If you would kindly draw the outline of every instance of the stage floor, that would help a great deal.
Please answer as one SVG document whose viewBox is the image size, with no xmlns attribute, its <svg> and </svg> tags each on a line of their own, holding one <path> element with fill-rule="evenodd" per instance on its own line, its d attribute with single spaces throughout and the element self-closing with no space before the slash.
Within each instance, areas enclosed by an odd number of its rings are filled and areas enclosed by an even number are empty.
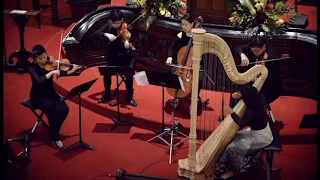
<svg viewBox="0 0 320 180">
<path fill-rule="evenodd" d="M 139 103 L 137 107 L 128 106 L 125 102 L 125 87 L 123 82 L 120 88 L 120 110 L 121 118 L 133 122 L 136 127 L 148 130 L 156 131 L 161 128 L 162 118 L 162 87 L 150 85 L 146 86 L 138 86 L 134 81 L 134 99 Z M 314 100 L 298 97 L 280 96 L 271 106 L 271 107 L 276 119 L 284 122 L 284 124 L 290 124 L 290 126 L 286 126 L 281 132 L 282 136 L 299 134 L 304 135 L 308 138 L 311 135 L 314 139 L 317 132 L 317 129 L 301 129 L 299 126 L 305 114 L 316 114 L 317 110 L 317 102 Z M 117 114 L 117 107 L 112 107 L 107 104 L 97 104 L 98 99 L 102 97 L 104 91 L 103 78 L 100 74 L 97 67 L 93 67 L 85 70 L 78 76 L 62 77 L 64 78 L 55 79 L 54 83 L 57 90 L 61 95 L 65 95 L 74 87 L 94 79 L 98 78 L 94 85 L 86 92 L 82 96 L 82 106 L 94 112 L 109 118 L 115 117 Z M 203 111 L 201 116 L 198 116 L 198 129 L 208 128 L 208 129 L 212 130 L 219 125 L 218 116 L 221 116 L 222 108 L 221 104 L 222 92 L 206 91 L 201 91 L 201 96 L 210 98 L 210 103 L 207 109 Z M 59 51 L 57 47 L 60 47 L 61 33 L 65 36 L 72 29 L 73 25 L 70 25 L 66 31 L 62 30 L 54 35 L 47 43 L 46 47 L 49 54 L 59 58 Z M 187 133 L 190 126 L 189 113 L 189 102 L 184 102 L 181 108 L 177 111 L 175 115 L 185 128 Z M 172 119 L 171 114 L 171 106 L 168 100 L 172 98 L 165 89 L 165 123 L 169 125 Z M 225 93 L 225 103 L 229 105 L 230 93 Z M 112 90 L 114 90 L 116 86 L 116 80 L 113 76 Z M 77 99 L 71 99 L 76 103 L 77 103 Z M 62 52 L 62 57 L 64 54 L 63 49 Z"/>
<path fill-rule="evenodd" d="M 126 95 L 124 82 L 121 84 L 119 93 L 120 97 L 120 108 L 121 118 L 133 122 L 137 127 L 148 130 L 156 131 L 161 127 L 162 117 L 162 87 L 152 85 L 144 86 L 138 86 L 134 81 L 134 99 L 138 102 L 138 107 L 133 107 L 127 104 L 125 100 Z M 98 104 L 97 102 L 99 98 L 101 98 L 104 92 L 103 79 L 100 75 L 97 67 L 93 67 L 82 72 L 81 76 L 66 77 L 60 78 L 55 80 L 55 85 L 58 92 L 62 95 L 66 95 L 72 88 L 89 81 L 98 78 L 94 85 L 86 92 L 82 96 L 82 106 L 101 115 L 105 116 L 109 118 L 116 117 L 117 113 L 117 106 L 112 107 L 107 104 Z M 316 129 L 298 129 L 304 114 L 309 114 L 316 113 L 316 102 L 313 100 L 296 97 L 288 97 L 282 96 L 272 104 L 272 109 L 277 120 L 280 120 L 287 124 L 291 125 L 283 129 L 282 135 L 287 135 L 299 133 L 309 135 L 316 133 Z M 221 123 L 218 120 L 218 116 L 222 114 L 221 106 L 222 92 L 206 91 L 201 91 L 201 96 L 206 97 L 211 97 L 210 102 L 206 109 L 203 110 L 201 115 L 198 116 L 198 128 L 201 129 L 205 128 L 214 129 Z M 187 129 L 190 127 L 189 111 L 189 102 L 185 101 L 177 111 L 176 116 L 183 126 Z M 172 118 L 171 115 L 171 106 L 168 100 L 172 98 L 165 89 L 165 123 L 169 124 Z M 229 105 L 230 94 L 225 92 L 225 103 Z M 112 93 L 116 86 L 116 77 L 113 77 L 112 82 Z M 302 109 L 301 108 L 301 104 L 309 104 Z M 77 99 L 74 98 L 71 100 L 77 103 Z M 290 115 L 282 112 L 290 111 Z"/>
</svg>

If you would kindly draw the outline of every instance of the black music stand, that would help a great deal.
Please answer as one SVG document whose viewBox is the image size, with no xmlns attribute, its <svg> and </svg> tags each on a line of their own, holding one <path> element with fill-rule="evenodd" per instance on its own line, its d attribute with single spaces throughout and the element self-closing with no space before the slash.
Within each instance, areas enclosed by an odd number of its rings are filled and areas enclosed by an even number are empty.
<svg viewBox="0 0 320 180">
<path fill-rule="evenodd" d="M 67 96 L 60 98 L 61 103 L 62 102 L 66 100 L 72 98 L 70 97 L 78 96 L 79 102 L 78 101 L 79 107 L 79 130 L 80 138 L 78 142 L 71 146 L 66 149 L 69 151 L 70 151 L 80 147 L 89 149 L 93 150 L 97 150 L 94 147 L 82 141 L 82 123 L 81 104 L 81 94 L 84 92 L 88 91 L 98 78 L 96 79 L 95 79 L 80 85 L 73 88 L 67 95 Z"/>
<path fill-rule="evenodd" d="M 119 80 L 119 76 L 128 75 L 126 76 L 134 75 L 134 70 L 132 67 L 114 66 L 106 66 L 102 67 L 99 67 L 99 71 L 101 75 L 108 75 L 113 76 L 111 75 L 116 75 L 117 87 L 115 90 L 116 93 L 117 91 L 117 117 L 110 119 L 115 123 L 110 129 L 110 131 L 112 131 L 117 128 L 117 127 L 122 125 L 125 126 L 134 126 L 134 124 L 128 121 L 122 120 L 121 120 L 120 116 L 120 112 L 119 93 L 119 85 L 120 87 Z"/>
<path fill-rule="evenodd" d="M 165 87 L 170 88 L 172 88 L 180 90 L 182 89 L 180 83 L 178 75 L 174 74 L 158 72 L 154 71 L 145 71 L 149 84 L 162 87 L 162 125 L 160 133 L 164 132 L 165 127 L 164 126 L 164 109 L 165 105 L 164 98 L 164 89 Z"/>
<path fill-rule="evenodd" d="M 164 109 L 165 105 L 164 98 L 164 87 L 178 89 L 176 90 L 181 90 L 182 88 L 180 83 L 179 76 L 175 74 L 166 73 L 151 71 L 145 71 L 149 84 L 159 86 L 163 87 L 162 88 L 162 128 L 159 134 L 158 134 L 154 137 L 146 141 L 149 142 L 157 138 L 158 138 L 170 147 L 170 151 L 169 164 L 171 164 L 172 158 L 172 152 L 174 147 L 180 144 L 186 139 L 190 137 L 184 134 L 179 131 L 179 127 L 173 124 L 171 128 L 164 127 Z M 185 139 L 181 140 L 181 141 L 175 144 L 173 142 L 173 137 L 175 134 L 179 134 L 185 136 Z M 165 135 L 170 135 L 171 139 L 170 143 L 161 137 Z"/>
</svg>

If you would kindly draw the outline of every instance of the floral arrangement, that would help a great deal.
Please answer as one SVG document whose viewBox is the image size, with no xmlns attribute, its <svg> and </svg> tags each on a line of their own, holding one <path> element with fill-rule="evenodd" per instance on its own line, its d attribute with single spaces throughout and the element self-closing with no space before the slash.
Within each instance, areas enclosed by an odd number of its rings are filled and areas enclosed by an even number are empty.
<svg viewBox="0 0 320 180">
<path fill-rule="evenodd" d="M 253 33 L 258 33 L 262 32 L 269 33 L 278 33 L 287 28 L 287 24 L 283 19 L 286 15 L 289 18 L 295 18 L 296 14 L 291 6 L 287 6 L 284 1 L 279 1 L 274 3 L 272 0 L 239 0 L 239 3 L 234 7 L 234 11 L 229 19 L 232 26 L 244 28 L 246 32 Z"/>
<path fill-rule="evenodd" d="M 129 6 L 132 8 L 138 8 L 143 10 L 144 14 L 144 15 L 141 20 L 143 28 L 144 27 L 147 31 L 151 25 L 157 18 L 157 17 L 162 16 L 176 18 L 182 17 L 186 9 L 186 5 L 185 0 L 132 0 L 132 4 Z"/>
</svg>

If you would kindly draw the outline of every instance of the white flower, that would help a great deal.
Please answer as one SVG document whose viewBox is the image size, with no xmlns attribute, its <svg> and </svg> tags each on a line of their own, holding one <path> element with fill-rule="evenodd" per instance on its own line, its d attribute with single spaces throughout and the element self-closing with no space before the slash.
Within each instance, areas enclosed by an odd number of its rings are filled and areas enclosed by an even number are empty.
<svg viewBox="0 0 320 180">
<path fill-rule="evenodd" d="M 260 3 L 261 9 L 262 9 L 266 8 L 264 7 L 264 3 L 260 2 L 259 5 Z"/>
<path fill-rule="evenodd" d="M 229 20 L 231 22 L 235 22 L 235 17 L 230 17 Z"/>
<path fill-rule="evenodd" d="M 170 11 L 167 10 L 165 14 L 166 17 L 171 17 L 171 15 Z"/>
<path fill-rule="evenodd" d="M 184 8 L 185 6 L 186 8 L 186 3 L 184 1 L 180 0 L 175 0 L 178 1 L 179 5 Z"/>
<path fill-rule="evenodd" d="M 160 10 L 160 15 L 162 15 L 162 16 L 166 14 L 166 11 L 164 10 Z"/>
<path fill-rule="evenodd" d="M 280 24 L 283 24 L 284 22 L 284 20 L 280 18 L 279 20 L 278 20 Z"/>
<path fill-rule="evenodd" d="M 276 25 L 280 26 L 284 23 L 284 19 L 283 21 L 281 18 L 279 19 L 275 22 L 276 24 Z"/>
<path fill-rule="evenodd" d="M 261 10 L 261 6 L 260 3 L 256 3 L 255 8 L 258 10 L 256 11 L 260 11 Z"/>
</svg>

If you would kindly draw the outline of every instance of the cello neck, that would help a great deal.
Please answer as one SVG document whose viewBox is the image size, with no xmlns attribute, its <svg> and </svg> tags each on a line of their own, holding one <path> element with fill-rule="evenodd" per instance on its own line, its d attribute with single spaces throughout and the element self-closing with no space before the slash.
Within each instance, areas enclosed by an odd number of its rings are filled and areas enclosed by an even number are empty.
<svg viewBox="0 0 320 180">
<path fill-rule="evenodd" d="M 192 46 L 192 36 L 189 40 L 187 47 L 187 49 L 183 57 L 182 61 L 182 65 L 185 65 L 189 54 L 190 50 Z"/>
</svg>

